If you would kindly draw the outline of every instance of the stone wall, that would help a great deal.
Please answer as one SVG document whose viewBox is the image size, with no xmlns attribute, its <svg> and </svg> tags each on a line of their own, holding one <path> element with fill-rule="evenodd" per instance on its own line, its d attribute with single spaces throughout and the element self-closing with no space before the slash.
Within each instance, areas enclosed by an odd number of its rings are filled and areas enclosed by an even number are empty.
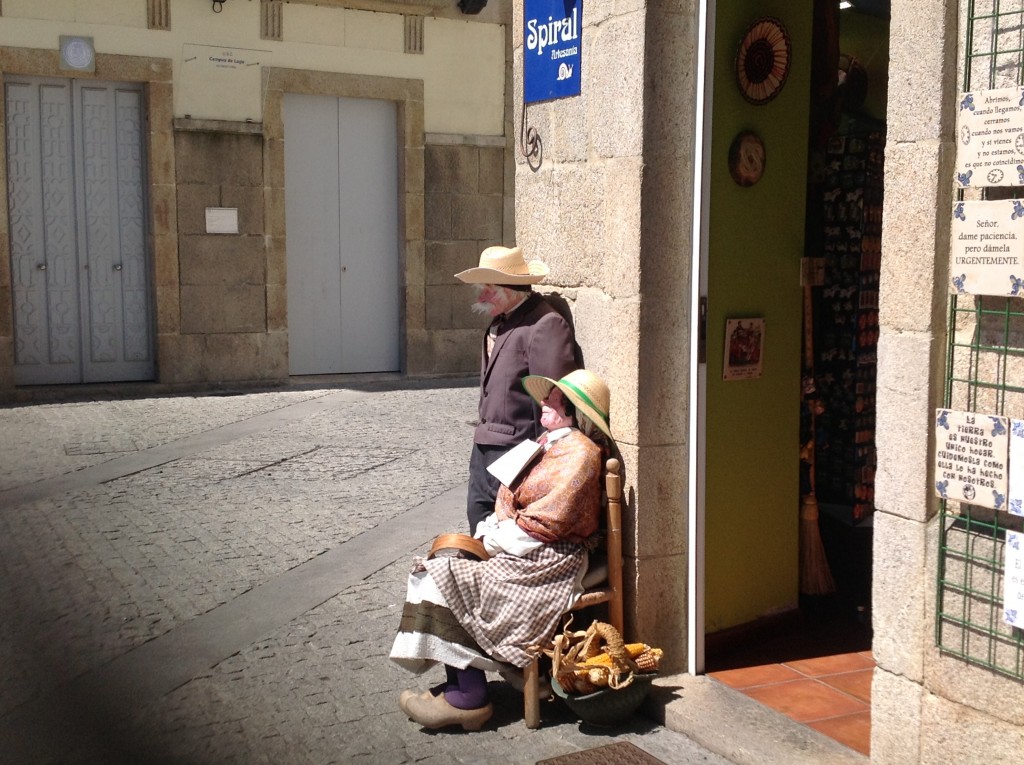
<svg viewBox="0 0 1024 765">
<path fill-rule="evenodd" d="M 941 395 L 946 297 L 943 258 L 951 200 L 952 115 L 948 81 L 955 68 L 956 23 L 950 12 L 955 3 L 933 0 L 923 5 L 895 4 L 891 21 L 890 78 L 883 224 L 877 386 L 877 460 L 873 568 L 873 653 L 877 663 L 872 695 L 872 751 L 875 762 L 919 762 L 921 751 L 925 650 L 932 638 L 928 606 L 935 581 L 929 579 L 929 525 L 938 509 L 930 488 L 929 445 L 932 417 Z"/>
<path fill-rule="evenodd" d="M 612 391 L 611 426 L 623 458 L 626 503 L 624 525 L 626 628 L 629 636 L 665 648 L 667 670 L 686 666 L 687 443 L 689 354 L 688 337 L 693 124 L 696 102 L 694 87 L 696 6 L 692 3 L 647 6 L 600 4 L 586 7 L 582 45 L 586 57 L 580 96 L 529 106 L 525 122 L 540 135 L 542 152 L 528 159 L 516 153 L 516 223 L 519 243 L 530 257 L 542 258 L 552 270 L 544 288 L 570 305 L 586 366 L 606 379 Z M 522 3 L 514 11 L 516 132 L 521 131 Z"/>
<path fill-rule="evenodd" d="M 487 320 L 469 309 L 474 297 L 473 288 L 453 278 L 455 273 L 477 265 L 481 249 L 494 244 L 514 244 L 514 239 L 505 239 L 506 184 L 505 180 L 506 140 L 470 139 L 447 136 L 428 136 L 425 155 L 425 327 L 429 340 L 421 372 L 434 375 L 475 374 L 479 372 L 481 331 Z"/>
<path fill-rule="evenodd" d="M 877 392 L 878 410 L 877 427 L 878 461 L 873 566 L 873 652 L 877 663 L 872 690 L 872 762 L 881 763 L 1011 762 L 1024 745 L 1024 688 L 1021 683 L 941 652 L 935 641 L 939 522 L 931 468 L 934 410 L 941 403 L 944 380 L 948 301 L 949 220 L 953 191 L 955 109 L 959 84 L 957 3 L 952 0 L 930 0 L 924 3 L 894 2 L 892 16 L 881 287 Z"/>
<path fill-rule="evenodd" d="M 63 71 L 48 20 L 36 20 L 35 4 L 19 3 L 0 50 L 0 73 L 145 82 L 148 165 L 149 240 L 151 244 L 157 385 L 192 389 L 225 383 L 281 381 L 288 377 L 287 304 L 282 93 L 393 100 L 399 114 L 399 210 L 402 372 L 410 376 L 461 375 L 478 373 L 479 333 L 486 321 L 468 311 L 472 290 L 454 281 L 453 273 L 474 264 L 482 247 L 515 241 L 510 85 L 501 90 L 495 34 L 504 34 L 505 53 L 510 54 L 509 3 L 495 0 L 469 23 L 456 5 L 433 0 L 401 15 L 405 4 L 370 3 L 378 13 L 355 13 L 347 2 L 310 2 L 285 7 L 285 46 L 275 45 L 274 66 L 218 72 L 217 83 L 186 77 L 171 64 L 193 32 L 190 21 L 220 22 L 220 45 L 250 49 L 259 25 L 229 23 L 236 13 L 258 22 L 259 4 L 227 4 L 225 13 L 214 16 L 208 5 L 146 30 L 145 4 L 139 5 L 132 31 L 111 25 L 96 32 L 97 48 L 139 50 L 138 39 L 154 58 L 97 53 L 95 74 Z M 5 204 L 0 203 L 0 397 L 15 396 L 11 277 Z M 366 50 L 373 50 L 375 75 L 343 72 L 345 45 L 323 45 L 315 19 L 344 30 L 373 28 L 380 36 L 355 46 L 359 72 L 365 71 Z M 240 230 L 237 235 L 212 235 L 205 232 L 205 209 L 214 206 L 238 208 Z M 450 59 L 451 41 L 464 39 L 481 59 L 472 73 Z M 427 48 L 403 50 L 403 32 L 417 21 L 431 31 Z M 428 142 L 424 89 L 430 82 L 437 130 L 467 130 L 467 134 L 432 133 Z M 504 136 L 496 136 L 496 103 L 504 102 Z M 201 119 L 190 118 L 196 104 L 212 107 Z M 505 58 L 505 83 L 511 84 L 511 63 Z M 104 3 L 104 13 L 117 11 L 116 4 Z M 5 178 L 6 163 L 0 155 L 0 178 Z M 115 45 L 106 36 L 113 28 L 118 36 Z"/>
<path fill-rule="evenodd" d="M 170 62 L 102 55 L 104 70 L 148 77 L 150 238 L 153 254 L 157 368 L 156 382 L 173 387 L 283 380 L 288 376 L 283 140 L 280 101 L 284 92 L 392 99 L 400 105 L 402 279 L 406 297 L 403 306 L 403 371 L 412 376 L 467 375 L 479 371 L 479 337 L 485 320 L 469 310 L 473 289 L 454 280 L 453 273 L 476 264 L 480 249 L 494 243 L 514 242 L 513 193 L 509 142 L 504 138 L 434 135 L 429 146 L 424 145 L 422 84 L 416 81 L 296 70 L 268 70 L 267 107 L 264 124 L 171 118 Z M 9 261 L 5 216 L 0 218 L 3 257 L 0 261 L 0 390 L 14 390 Z M 50 75 L 58 73 L 56 55 L 32 56 L 30 51 L 7 49 L 8 71 Z M 207 234 L 206 207 L 225 207 L 238 209 L 239 234 Z"/>
<path fill-rule="evenodd" d="M 640 345 L 637 351 L 637 405 L 638 457 L 635 483 L 637 500 L 634 550 L 637 557 L 637 588 L 644 596 L 637 599 L 637 634 L 671 647 L 673 655 L 668 666 L 681 670 L 687 666 L 688 590 L 687 570 L 692 530 L 688 521 L 691 482 L 697 479 L 689 471 L 691 451 L 700 448 L 690 439 L 690 382 L 695 354 L 690 342 L 697 317 L 691 302 L 695 203 L 693 187 L 695 148 L 703 138 L 696 135 L 697 89 L 697 23 L 699 2 L 655 4 L 648 11 L 645 40 L 644 135 L 644 164 L 641 183 L 640 289 L 638 311 Z M 605 64 L 612 71 L 614 58 Z"/>
<path fill-rule="evenodd" d="M 181 129 L 175 133 L 177 225 L 179 247 L 180 331 L 175 341 L 165 337 L 160 358 L 160 381 L 168 383 L 206 381 L 278 379 L 287 376 L 286 335 L 281 331 L 269 333 L 267 275 L 264 216 L 263 141 L 261 134 L 245 132 Z M 237 208 L 239 234 L 209 234 L 206 229 L 207 207 Z"/>
</svg>

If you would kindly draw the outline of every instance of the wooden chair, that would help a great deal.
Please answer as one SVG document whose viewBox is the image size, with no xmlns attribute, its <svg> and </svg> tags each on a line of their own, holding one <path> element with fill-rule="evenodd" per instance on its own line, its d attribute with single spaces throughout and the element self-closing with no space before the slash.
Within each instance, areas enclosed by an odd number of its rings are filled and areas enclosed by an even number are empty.
<svg viewBox="0 0 1024 765">
<path fill-rule="evenodd" d="M 622 586 L 622 542 L 621 509 L 622 486 L 619 472 L 620 466 L 618 459 L 611 458 L 606 461 L 604 480 L 605 529 L 606 535 L 605 544 L 607 561 L 606 576 L 594 586 L 588 587 L 567 614 L 585 608 L 603 603 L 608 603 L 608 622 L 622 634 L 624 630 L 624 620 Z M 536 729 L 540 724 L 539 685 L 539 656 L 524 669 L 524 682 L 525 720 L 527 728 Z M 592 555 L 590 568 L 584 580 L 585 585 L 594 578 L 595 570 L 599 567 L 603 570 L 600 562 L 595 563 Z"/>
</svg>

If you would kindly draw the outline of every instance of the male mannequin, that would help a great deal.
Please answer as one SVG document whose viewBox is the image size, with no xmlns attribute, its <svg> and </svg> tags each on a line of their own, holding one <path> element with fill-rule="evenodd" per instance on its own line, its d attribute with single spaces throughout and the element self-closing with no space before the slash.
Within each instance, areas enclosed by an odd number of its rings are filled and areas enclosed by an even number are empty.
<svg viewBox="0 0 1024 765">
<path fill-rule="evenodd" d="M 486 248 L 481 254 L 478 266 L 454 275 L 462 282 L 481 286 L 473 309 L 488 313 L 493 318 L 482 342 L 479 423 L 475 430 L 467 502 L 467 512 L 471 535 L 481 520 L 493 511 L 499 483 L 485 468 L 521 441 L 540 436 L 539 408 L 522 387 L 521 379 L 527 375 L 540 375 L 558 380 L 576 368 L 574 336 L 570 325 L 541 295 L 532 291 L 531 285 L 541 282 L 549 270 L 539 261 L 526 262 L 520 248 L 496 247 Z"/>
</svg>

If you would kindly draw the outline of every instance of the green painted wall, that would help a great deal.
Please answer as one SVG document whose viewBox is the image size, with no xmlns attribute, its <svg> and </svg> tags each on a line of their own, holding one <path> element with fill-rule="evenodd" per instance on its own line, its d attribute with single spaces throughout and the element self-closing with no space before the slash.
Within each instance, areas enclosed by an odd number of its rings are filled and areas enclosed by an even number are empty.
<svg viewBox="0 0 1024 765">
<path fill-rule="evenodd" d="M 792 1 L 756 2 L 745 0 L 717 5 L 710 223 L 708 334 L 706 568 L 706 632 L 713 632 L 796 606 L 798 599 L 799 427 L 802 295 L 798 268 L 803 253 L 812 20 L 812 4 Z M 735 53 L 747 26 L 765 14 L 778 17 L 789 31 L 792 43 L 792 66 L 785 86 L 775 99 L 763 106 L 750 105 L 739 93 L 735 78 Z M 756 380 L 723 382 L 724 329 L 726 318 L 764 317 L 766 327 L 763 377 Z M 729 176 L 727 157 L 732 138 L 745 129 L 761 135 L 766 149 L 766 170 L 760 182 L 750 187 L 739 187 Z"/>
</svg>

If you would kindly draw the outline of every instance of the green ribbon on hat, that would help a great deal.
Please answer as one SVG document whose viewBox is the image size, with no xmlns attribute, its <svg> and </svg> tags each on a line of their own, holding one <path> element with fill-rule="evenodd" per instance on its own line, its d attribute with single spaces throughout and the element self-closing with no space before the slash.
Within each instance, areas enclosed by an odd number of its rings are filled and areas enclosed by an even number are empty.
<svg viewBox="0 0 1024 765">
<path fill-rule="evenodd" d="M 574 392 L 588 405 L 596 412 L 607 422 L 609 416 L 599 408 L 596 405 L 586 393 L 577 386 L 563 378 L 563 379 L 559 381 L 559 384 L 569 388 Z"/>
</svg>

